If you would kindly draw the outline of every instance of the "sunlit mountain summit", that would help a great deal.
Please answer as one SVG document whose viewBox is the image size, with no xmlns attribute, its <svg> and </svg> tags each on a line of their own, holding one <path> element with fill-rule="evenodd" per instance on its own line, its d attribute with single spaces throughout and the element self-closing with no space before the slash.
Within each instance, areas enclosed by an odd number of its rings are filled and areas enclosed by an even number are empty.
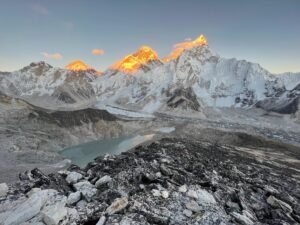
<svg viewBox="0 0 300 225">
<path fill-rule="evenodd" d="M 160 61 L 160 60 L 157 53 L 151 48 L 147 46 L 142 46 L 139 50 L 134 53 L 128 55 L 111 66 L 110 69 L 119 71 L 124 73 L 131 74 L 135 73 L 136 72 L 144 65 L 152 61 Z"/>
</svg>

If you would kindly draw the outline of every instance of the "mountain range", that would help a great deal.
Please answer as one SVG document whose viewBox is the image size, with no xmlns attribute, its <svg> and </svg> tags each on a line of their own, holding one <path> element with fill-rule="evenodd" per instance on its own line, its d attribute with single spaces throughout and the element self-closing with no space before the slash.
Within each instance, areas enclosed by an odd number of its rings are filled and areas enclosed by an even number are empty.
<svg viewBox="0 0 300 225">
<path fill-rule="evenodd" d="M 217 110 L 221 108 L 261 108 L 268 112 L 272 111 L 285 114 L 299 114 L 300 78 L 300 73 L 272 74 L 257 64 L 242 60 L 223 58 L 211 50 L 205 37 L 202 35 L 194 41 L 189 41 L 177 44 L 173 52 L 167 57 L 160 59 L 155 51 L 147 46 L 143 46 L 135 52 L 126 56 L 111 66 L 102 73 L 79 61 L 75 61 L 67 65 L 65 69 L 55 68 L 44 62 L 32 63 L 21 70 L 9 73 L 0 73 L 0 86 L 2 94 L 22 99 L 36 106 L 48 109 L 69 110 L 90 107 L 105 109 L 110 107 L 151 114 L 156 113 L 166 113 L 170 111 L 182 115 L 186 112 L 197 115 L 204 115 L 207 108 Z"/>
<path fill-rule="evenodd" d="M 178 43 L 169 55 L 161 59 L 151 47 L 145 46 L 119 60 L 102 73 L 77 59 L 63 68 L 56 68 L 44 62 L 33 63 L 15 72 L 0 72 L 0 220 L 0 224 L 113 224 L 117 221 L 121 224 L 278 224 L 295 224 L 300 221 L 298 194 L 299 187 L 300 99 L 300 73 L 272 74 L 257 64 L 242 60 L 223 58 L 211 50 L 205 37 L 201 36 L 195 40 Z M 21 181 L 8 185 L 2 182 L 15 182 L 17 177 Z"/>
</svg>

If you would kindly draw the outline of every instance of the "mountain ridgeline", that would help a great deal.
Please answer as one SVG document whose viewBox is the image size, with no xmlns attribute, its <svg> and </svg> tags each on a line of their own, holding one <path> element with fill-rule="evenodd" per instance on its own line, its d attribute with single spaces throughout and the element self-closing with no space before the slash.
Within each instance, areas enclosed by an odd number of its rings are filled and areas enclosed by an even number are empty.
<svg viewBox="0 0 300 225">
<path fill-rule="evenodd" d="M 299 114 L 300 78 L 300 73 L 272 74 L 257 64 L 242 60 L 222 58 L 211 50 L 205 37 L 202 35 L 194 41 L 189 41 L 177 44 L 173 52 L 167 57 L 160 59 L 155 51 L 145 45 L 136 52 L 128 55 L 114 64 L 102 73 L 94 69 L 80 61 L 76 61 L 68 65 L 65 69 L 55 68 L 43 62 L 33 63 L 16 72 L 8 73 L 0 73 L 0 87 L 2 92 L 9 96 L 20 98 L 34 105 L 48 109 L 72 110 L 93 107 L 100 107 L 105 110 L 106 105 L 134 111 L 150 113 L 163 113 L 171 111 L 181 114 L 185 111 L 202 114 L 208 108 L 214 109 L 227 107 L 236 108 L 261 108 L 268 112 L 275 112 L 285 114 Z"/>
</svg>

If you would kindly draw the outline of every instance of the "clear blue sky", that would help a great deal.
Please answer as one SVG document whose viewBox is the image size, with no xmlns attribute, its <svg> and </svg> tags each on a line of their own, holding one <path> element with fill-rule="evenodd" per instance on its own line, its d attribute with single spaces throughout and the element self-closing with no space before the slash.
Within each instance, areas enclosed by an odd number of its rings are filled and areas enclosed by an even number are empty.
<svg viewBox="0 0 300 225">
<path fill-rule="evenodd" d="M 142 45 L 148 45 L 155 49 L 161 57 L 165 56 L 171 51 L 174 44 L 182 41 L 186 38 L 195 38 L 202 33 L 207 37 L 211 48 L 222 56 L 230 58 L 234 57 L 260 63 L 264 67 L 273 72 L 277 73 L 285 71 L 300 71 L 300 0 L 174 0 L 50 0 L 0 0 L 0 71 L 10 71 L 19 69 L 31 62 L 43 60 L 55 66 L 63 66 L 75 59 L 80 59 L 99 70 L 104 70 L 110 65 L 125 55 L 134 51 Z M 58 53 L 62 55 L 62 59 L 47 58 L 40 53 L 45 52 L 51 54 Z M 102 49 L 106 52 L 102 55 L 92 55 L 91 50 L 95 48 Z"/>
</svg>

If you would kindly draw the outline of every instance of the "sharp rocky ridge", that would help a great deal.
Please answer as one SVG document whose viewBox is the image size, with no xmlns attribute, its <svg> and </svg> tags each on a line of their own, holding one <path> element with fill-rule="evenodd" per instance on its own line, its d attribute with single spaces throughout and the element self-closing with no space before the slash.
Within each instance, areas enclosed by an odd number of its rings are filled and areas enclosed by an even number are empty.
<svg viewBox="0 0 300 225">
<path fill-rule="evenodd" d="M 37 63 L 32 63 L 18 71 L 10 73 L 0 73 L 1 92 L 6 95 L 9 96 L 22 99 L 36 106 L 52 109 L 72 109 L 85 108 L 92 104 L 96 97 L 95 92 L 91 83 L 97 78 L 97 71 L 90 69 L 82 71 L 75 71 L 53 67 L 45 62 L 39 62 Z"/>
</svg>

